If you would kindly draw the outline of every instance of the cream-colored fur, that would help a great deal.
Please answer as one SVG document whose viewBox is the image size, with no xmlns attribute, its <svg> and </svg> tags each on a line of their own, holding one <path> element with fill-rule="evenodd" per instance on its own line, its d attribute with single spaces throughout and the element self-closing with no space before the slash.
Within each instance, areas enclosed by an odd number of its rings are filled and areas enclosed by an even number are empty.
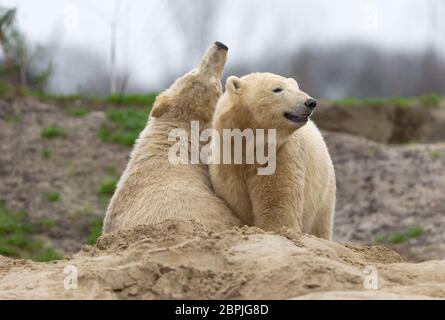
<svg viewBox="0 0 445 320">
<path fill-rule="evenodd" d="M 322 238 L 331 239 L 335 204 L 336 185 L 333 165 L 323 138 L 312 120 L 305 120 L 311 112 L 305 103 L 310 97 L 300 90 L 296 81 L 267 73 L 254 73 L 241 78 L 231 77 L 227 80 L 226 89 L 216 108 L 213 125 L 222 137 L 224 129 L 276 129 L 276 172 L 271 175 L 258 175 L 258 164 L 247 164 L 244 151 L 242 164 L 210 164 L 211 178 L 215 191 L 246 224 L 257 226 L 266 230 L 276 230 L 282 227 L 293 227 Z M 292 121 L 285 117 L 284 113 L 289 113 L 301 122 Z M 214 147 L 224 152 L 222 144 Z"/>
<path fill-rule="evenodd" d="M 221 77 L 227 57 L 227 48 L 216 42 L 205 54 L 197 68 L 179 79 L 156 99 L 148 124 L 139 137 L 131 154 L 131 158 L 112 198 L 105 217 L 103 229 L 104 233 L 141 224 L 154 224 L 170 218 L 192 219 L 212 228 L 222 229 L 240 225 L 240 222 L 222 200 L 215 195 L 211 185 L 207 166 L 200 164 L 171 164 L 168 157 L 170 147 L 176 142 L 168 140 L 169 133 L 176 128 L 184 129 L 190 134 L 192 120 L 199 121 L 201 131 L 210 125 L 215 106 L 222 92 Z"/>
</svg>

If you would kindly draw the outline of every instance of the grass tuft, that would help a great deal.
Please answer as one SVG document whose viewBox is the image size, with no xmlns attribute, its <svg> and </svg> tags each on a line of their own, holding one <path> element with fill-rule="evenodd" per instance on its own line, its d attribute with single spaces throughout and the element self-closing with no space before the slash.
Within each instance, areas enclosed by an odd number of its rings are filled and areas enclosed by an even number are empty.
<svg viewBox="0 0 445 320">
<path fill-rule="evenodd" d="M 52 219 L 48 218 L 44 218 L 39 221 L 39 224 L 43 229 L 48 230 L 49 230 L 55 227 L 56 226 L 56 222 Z"/>
<path fill-rule="evenodd" d="M 56 125 L 53 125 L 42 129 L 41 133 L 41 137 L 45 139 L 53 139 L 62 137 L 66 137 L 65 132 L 63 128 Z"/>
<path fill-rule="evenodd" d="M 32 226 L 26 220 L 26 214 L 22 211 L 14 211 L 6 208 L 4 201 L 0 201 L 0 254 L 11 257 L 27 259 L 31 259 L 37 261 L 48 261 L 61 259 L 64 258 L 53 249 L 45 247 L 41 241 L 34 239 Z"/>
<path fill-rule="evenodd" d="M 44 148 L 46 149 L 42 149 L 41 154 L 41 155 L 43 159 L 47 159 L 51 158 L 52 152 L 48 149 Z"/>
<path fill-rule="evenodd" d="M 435 159 L 442 158 L 440 157 L 444 156 L 444 153 L 441 151 L 437 150 L 433 150 L 432 152 L 431 150 L 431 157 Z"/>
<path fill-rule="evenodd" d="M 57 192 L 45 192 L 43 195 L 47 201 L 52 203 L 56 202 L 60 200 L 60 194 Z"/>
<path fill-rule="evenodd" d="M 102 182 L 98 191 L 99 195 L 103 196 L 110 197 L 113 195 L 117 185 L 118 181 L 118 179 L 114 177 L 109 177 L 102 181 Z"/>
<path fill-rule="evenodd" d="M 110 142 L 127 146 L 133 146 L 140 133 L 144 128 L 146 124 L 148 116 L 148 112 L 144 110 L 122 109 L 115 109 L 113 110 L 109 110 L 105 113 L 109 122 L 102 125 L 99 130 L 98 135 L 101 140 L 105 142 Z"/>
<path fill-rule="evenodd" d="M 376 238 L 376 242 L 381 243 L 386 243 L 399 244 L 404 243 L 412 239 L 417 238 L 418 238 L 424 235 L 425 233 L 424 229 L 418 226 L 413 226 L 415 227 L 412 227 L 407 230 L 401 232 L 397 232 L 387 235 L 381 235 Z"/>
<path fill-rule="evenodd" d="M 108 97 L 105 98 L 105 102 L 118 105 L 133 106 L 152 106 L 157 96 L 157 93 L 150 93 L 152 94 L 142 95 L 135 94 L 121 95 L 112 95 Z"/>
<path fill-rule="evenodd" d="M 86 243 L 90 245 L 92 245 L 96 244 L 98 238 L 102 235 L 102 231 L 103 219 L 101 218 L 97 218 L 89 224 L 89 235 L 87 236 Z"/>
<path fill-rule="evenodd" d="M 45 262 L 57 260 L 62 260 L 63 258 L 63 256 L 53 249 L 51 248 L 45 248 L 38 253 L 32 256 L 31 259 L 32 260 L 38 262 Z"/>
<path fill-rule="evenodd" d="M 69 107 L 65 109 L 65 112 L 69 115 L 73 117 L 84 117 L 90 113 L 92 111 L 86 108 L 73 107 Z"/>
</svg>

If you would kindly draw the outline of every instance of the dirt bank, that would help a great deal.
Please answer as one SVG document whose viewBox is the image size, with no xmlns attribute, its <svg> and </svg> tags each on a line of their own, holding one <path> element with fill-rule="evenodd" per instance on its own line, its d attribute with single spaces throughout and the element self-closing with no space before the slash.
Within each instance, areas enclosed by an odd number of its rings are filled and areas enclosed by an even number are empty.
<svg viewBox="0 0 445 320">
<path fill-rule="evenodd" d="M 445 141 L 445 103 L 443 102 L 435 106 L 428 107 L 420 105 L 407 106 L 393 105 L 341 105 L 324 102 L 317 110 L 313 117 L 318 126 L 327 131 L 347 133 L 358 136 L 364 137 L 377 142 L 394 144 L 409 143 L 431 143 Z"/>
</svg>

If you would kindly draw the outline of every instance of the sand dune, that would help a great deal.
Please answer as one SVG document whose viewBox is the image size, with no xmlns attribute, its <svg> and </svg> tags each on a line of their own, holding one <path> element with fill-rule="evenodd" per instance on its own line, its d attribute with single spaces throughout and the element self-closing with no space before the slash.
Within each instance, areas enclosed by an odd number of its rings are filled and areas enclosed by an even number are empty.
<svg viewBox="0 0 445 320">
<path fill-rule="evenodd" d="M 265 232 L 256 228 L 244 228 L 217 233 L 209 231 L 197 223 L 175 220 L 152 226 L 142 226 L 101 237 L 96 246 L 86 246 L 77 254 L 59 262 L 41 263 L 0 257 L 0 299 L 214 299 L 394 299 L 420 299 L 445 298 L 445 260 L 425 262 L 418 264 L 404 263 L 398 254 L 382 246 L 362 247 L 341 244 L 297 233 L 293 230 L 283 230 L 278 234 Z M 369 275 L 364 269 L 375 268 L 379 290 L 367 290 L 366 285 Z M 67 277 L 71 279 L 73 266 L 77 269 L 78 275 L 77 289 L 66 290 L 64 286 Z"/>
</svg>

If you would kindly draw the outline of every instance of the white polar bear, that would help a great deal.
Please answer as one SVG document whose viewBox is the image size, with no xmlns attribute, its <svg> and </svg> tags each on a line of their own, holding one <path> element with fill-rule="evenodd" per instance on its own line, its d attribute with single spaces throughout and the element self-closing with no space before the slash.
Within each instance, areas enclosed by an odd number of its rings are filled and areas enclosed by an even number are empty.
<svg viewBox="0 0 445 320">
<path fill-rule="evenodd" d="M 168 138 L 171 132 L 180 129 L 190 135 L 191 123 L 197 120 L 203 129 L 210 127 L 215 106 L 222 92 L 221 77 L 226 62 L 228 48 L 217 41 L 203 56 L 197 68 L 180 78 L 167 90 L 158 96 L 151 113 L 149 122 L 140 135 L 131 154 L 131 158 L 119 182 L 108 208 L 104 222 L 103 232 L 106 233 L 143 224 L 156 224 L 168 219 L 176 218 L 188 220 L 195 220 L 208 227 L 219 230 L 240 226 L 240 221 L 214 192 L 212 188 L 207 167 L 204 163 L 178 165 L 170 162 L 169 153 L 176 143 Z"/>
<path fill-rule="evenodd" d="M 273 174 L 258 175 L 258 167 L 265 167 L 256 163 L 248 164 L 245 150 L 242 164 L 225 164 L 211 163 L 210 172 L 215 192 L 222 198 L 244 223 L 268 230 L 276 230 L 282 227 L 290 227 L 299 229 L 303 232 L 327 239 L 331 239 L 335 204 L 336 184 L 333 164 L 322 136 L 310 117 L 316 105 L 316 101 L 300 90 L 295 80 L 268 73 L 254 73 L 241 78 L 229 77 L 226 83 L 226 91 L 218 103 L 214 115 L 213 126 L 220 138 L 224 136 L 223 129 L 260 130 L 276 129 L 276 167 Z M 214 138 L 212 149 L 224 153 L 228 147 Z M 268 140 L 262 145 L 267 149 Z M 234 147 L 229 145 L 232 152 Z"/>
</svg>

